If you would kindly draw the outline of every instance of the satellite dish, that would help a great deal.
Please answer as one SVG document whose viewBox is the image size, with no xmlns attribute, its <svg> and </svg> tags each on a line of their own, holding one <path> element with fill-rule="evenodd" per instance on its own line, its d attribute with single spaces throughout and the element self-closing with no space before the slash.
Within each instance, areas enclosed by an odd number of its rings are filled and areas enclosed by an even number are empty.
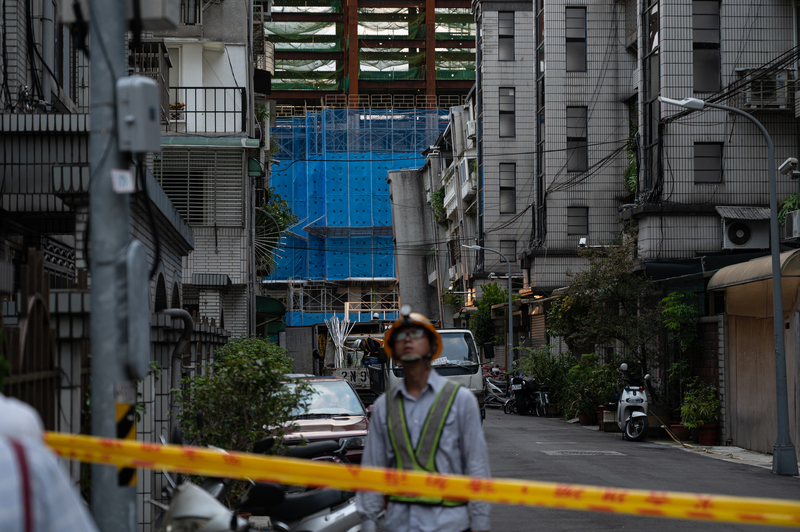
<svg viewBox="0 0 800 532">
<path fill-rule="evenodd" d="M 740 221 L 736 221 L 727 227 L 727 237 L 730 242 L 735 245 L 740 246 L 747 244 L 752 239 L 752 232 L 749 225 Z"/>
</svg>

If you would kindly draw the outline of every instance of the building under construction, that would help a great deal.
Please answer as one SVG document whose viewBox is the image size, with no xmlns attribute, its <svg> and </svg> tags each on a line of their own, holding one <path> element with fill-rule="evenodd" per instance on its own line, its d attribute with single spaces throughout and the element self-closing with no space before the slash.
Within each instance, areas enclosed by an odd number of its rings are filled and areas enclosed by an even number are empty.
<svg viewBox="0 0 800 532">
<path fill-rule="evenodd" d="M 470 2 L 463 0 L 344 0 L 335 2 L 278 0 L 272 8 L 271 21 L 265 24 L 265 36 L 275 53 L 269 96 L 276 104 L 271 137 L 276 146 L 272 158 L 281 163 L 272 165 L 270 184 L 289 204 L 301 222 L 283 237 L 274 271 L 263 283 L 263 293 L 284 301 L 288 326 L 315 324 L 334 314 L 345 314 L 351 321 L 393 318 L 398 308 L 389 189 L 386 180 L 389 170 L 420 167 L 424 162 L 420 154 L 446 129 L 448 107 L 462 104 L 475 79 L 475 26 Z"/>
<path fill-rule="evenodd" d="M 376 311 L 382 319 L 392 318 L 397 309 L 396 283 L 389 188 L 386 178 L 389 170 L 420 167 L 423 162 L 421 152 L 433 143 L 447 125 L 447 113 L 437 109 L 396 110 L 350 109 L 327 109 L 322 112 L 310 112 L 304 118 L 278 118 L 271 134 L 277 149 L 272 156 L 281 163 L 272 165 L 271 186 L 288 203 L 300 222 L 283 236 L 273 272 L 264 282 L 266 294 L 286 301 L 288 325 L 304 325 L 318 323 L 335 313 L 346 313 L 352 321 L 373 318 Z"/>
<path fill-rule="evenodd" d="M 324 0 L 276 0 L 271 13 L 271 22 L 266 23 L 266 39 L 274 45 L 275 58 L 270 97 L 280 105 L 313 107 L 324 106 L 390 108 L 429 108 L 458 105 L 475 80 L 475 27 L 470 2 L 466 0 L 342 0 L 331 2 Z"/>
</svg>

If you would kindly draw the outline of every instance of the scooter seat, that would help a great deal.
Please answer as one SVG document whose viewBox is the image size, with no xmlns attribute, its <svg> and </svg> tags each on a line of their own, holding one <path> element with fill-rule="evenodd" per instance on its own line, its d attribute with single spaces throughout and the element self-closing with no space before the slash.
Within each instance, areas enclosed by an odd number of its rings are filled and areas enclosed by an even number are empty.
<svg viewBox="0 0 800 532">
<path fill-rule="evenodd" d="M 501 389 L 505 389 L 508 385 L 506 381 L 502 379 L 486 378 L 490 382 L 494 385 Z"/>
<path fill-rule="evenodd" d="M 239 512 L 248 512 L 255 516 L 268 516 L 274 520 L 282 521 L 287 523 L 297 521 L 324 509 L 336 506 L 344 502 L 353 496 L 352 492 L 324 489 L 320 489 L 302 493 L 286 495 L 283 501 L 277 504 L 259 504 L 259 500 L 252 500 L 250 496 Z"/>
<path fill-rule="evenodd" d="M 296 458 L 307 458 L 334 452 L 341 447 L 337 441 L 331 440 L 325 440 L 323 441 L 315 442 L 304 445 L 291 446 L 287 448 L 287 455 Z"/>
</svg>

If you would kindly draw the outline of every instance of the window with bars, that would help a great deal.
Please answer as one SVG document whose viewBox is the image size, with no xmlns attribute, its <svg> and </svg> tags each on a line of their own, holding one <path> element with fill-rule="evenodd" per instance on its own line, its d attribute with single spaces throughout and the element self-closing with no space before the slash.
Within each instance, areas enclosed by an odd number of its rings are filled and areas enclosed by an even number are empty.
<svg viewBox="0 0 800 532">
<path fill-rule="evenodd" d="M 191 226 L 211 226 L 242 227 L 244 220 L 243 156 L 241 150 L 223 149 L 164 149 L 163 153 L 154 157 L 153 171 L 156 178 L 184 220 Z"/>
<path fill-rule="evenodd" d="M 500 163 L 500 197 L 499 212 L 502 214 L 511 214 L 515 213 L 516 207 L 516 165 L 513 163 Z"/>
<path fill-rule="evenodd" d="M 514 88 L 502 87 L 499 90 L 499 137 L 515 137 L 515 92 Z"/>
<path fill-rule="evenodd" d="M 181 24 L 186 25 L 194 25 L 201 24 L 202 4 L 202 0 L 181 0 Z"/>
<path fill-rule="evenodd" d="M 722 183 L 722 157 L 723 143 L 694 143 L 694 183 Z"/>
<path fill-rule="evenodd" d="M 500 12 L 498 15 L 498 61 L 512 61 L 515 59 L 514 22 L 514 12 Z"/>
<path fill-rule="evenodd" d="M 587 107 L 566 107 L 567 129 L 567 171 L 572 172 L 579 172 L 586 171 L 588 166 L 587 162 L 588 158 L 587 149 Z"/>
<path fill-rule="evenodd" d="M 567 235 L 573 235 L 588 236 L 588 207 L 567 207 Z"/>
<path fill-rule="evenodd" d="M 692 2 L 693 36 L 693 75 L 695 92 L 715 92 L 721 89 L 720 70 L 720 7 L 718 0 L 696 0 Z"/>
<path fill-rule="evenodd" d="M 586 72 L 586 7 L 579 8 L 566 8 L 565 12 L 566 20 L 566 71 L 571 72 Z"/>
</svg>

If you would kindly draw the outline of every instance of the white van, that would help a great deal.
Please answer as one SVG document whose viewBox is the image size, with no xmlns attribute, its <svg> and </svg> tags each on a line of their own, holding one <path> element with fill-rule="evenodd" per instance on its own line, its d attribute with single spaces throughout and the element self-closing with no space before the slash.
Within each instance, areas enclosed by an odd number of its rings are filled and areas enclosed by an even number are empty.
<svg viewBox="0 0 800 532">
<path fill-rule="evenodd" d="M 484 387 L 481 367 L 478 356 L 478 351 L 471 331 L 467 329 L 439 329 L 438 332 L 442 339 L 443 347 L 441 355 L 432 363 L 434 368 L 440 375 L 460 384 L 474 393 L 478 401 L 482 418 L 485 418 L 484 397 Z M 403 377 L 403 369 L 389 358 L 384 364 L 370 367 L 370 387 L 375 393 L 379 394 L 398 383 Z"/>
</svg>

